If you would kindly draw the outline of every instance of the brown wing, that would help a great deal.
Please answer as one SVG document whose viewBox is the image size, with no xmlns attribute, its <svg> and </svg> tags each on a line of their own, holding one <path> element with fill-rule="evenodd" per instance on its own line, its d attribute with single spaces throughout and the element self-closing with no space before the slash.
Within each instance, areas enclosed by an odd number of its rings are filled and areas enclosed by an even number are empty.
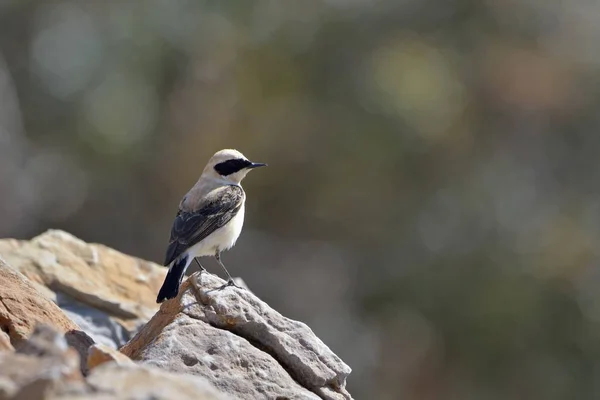
<svg viewBox="0 0 600 400">
<path fill-rule="evenodd" d="M 230 185 L 215 190 L 208 194 L 203 200 L 196 211 L 188 212 L 180 210 L 176 217 L 171 231 L 170 242 L 166 252 L 164 265 L 167 266 L 188 249 L 202 240 L 219 228 L 223 226 L 233 218 L 237 213 L 242 205 L 244 194 L 240 186 Z"/>
</svg>

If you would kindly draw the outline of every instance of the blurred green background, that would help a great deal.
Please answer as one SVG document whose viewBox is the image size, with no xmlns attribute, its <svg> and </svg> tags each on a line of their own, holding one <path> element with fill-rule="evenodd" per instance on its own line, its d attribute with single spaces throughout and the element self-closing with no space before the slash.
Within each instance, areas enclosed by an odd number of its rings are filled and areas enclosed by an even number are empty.
<svg viewBox="0 0 600 400">
<path fill-rule="evenodd" d="M 459 400 L 536 399 L 599 399 L 600 391 L 600 2 L 540 0 L 172 0 L 104 1 L 0 0 L 0 237 L 29 238 L 51 227 L 64 229 L 88 241 L 101 242 L 133 255 L 161 262 L 177 205 L 215 150 L 232 147 L 271 167 L 253 173 L 243 182 L 249 197 L 245 229 L 236 247 L 222 257 L 229 270 L 282 313 L 304 321 L 353 368 L 348 387 L 357 399 Z M 208 270 L 221 274 L 213 260 L 205 261 Z"/>
</svg>

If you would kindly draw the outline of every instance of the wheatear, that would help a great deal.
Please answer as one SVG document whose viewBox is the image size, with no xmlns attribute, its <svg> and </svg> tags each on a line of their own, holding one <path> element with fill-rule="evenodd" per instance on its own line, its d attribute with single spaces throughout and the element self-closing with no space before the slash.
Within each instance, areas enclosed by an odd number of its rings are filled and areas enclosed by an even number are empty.
<svg viewBox="0 0 600 400">
<path fill-rule="evenodd" d="M 251 162 L 237 150 L 225 149 L 214 154 L 204 169 L 198 181 L 182 199 L 172 228 L 164 265 L 170 267 L 157 297 L 157 303 L 176 297 L 182 280 L 186 270 L 195 257 L 214 256 L 227 275 L 228 279 L 227 285 L 236 285 L 220 259 L 220 253 L 232 247 L 241 233 L 244 217 L 245 193 L 240 184 L 241 181 L 252 168 L 265 166 L 267 164 Z"/>
</svg>

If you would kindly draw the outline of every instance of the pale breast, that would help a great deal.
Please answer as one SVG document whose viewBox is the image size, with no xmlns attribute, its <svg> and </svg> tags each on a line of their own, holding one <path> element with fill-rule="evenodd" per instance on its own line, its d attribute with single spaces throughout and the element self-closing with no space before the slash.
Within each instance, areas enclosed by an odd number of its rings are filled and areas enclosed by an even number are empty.
<svg viewBox="0 0 600 400">
<path fill-rule="evenodd" d="M 245 206 L 243 203 L 236 215 L 224 226 L 218 229 L 206 238 L 190 248 L 187 253 L 194 257 L 207 256 L 215 255 L 218 248 L 221 251 L 227 250 L 234 245 L 240 234 L 243 226 L 245 210 Z"/>
</svg>

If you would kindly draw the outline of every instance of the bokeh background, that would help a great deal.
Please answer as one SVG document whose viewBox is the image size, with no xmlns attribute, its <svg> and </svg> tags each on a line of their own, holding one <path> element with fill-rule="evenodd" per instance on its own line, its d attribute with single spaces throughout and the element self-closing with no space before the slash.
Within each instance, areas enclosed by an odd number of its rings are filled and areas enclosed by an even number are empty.
<svg viewBox="0 0 600 400">
<path fill-rule="evenodd" d="M 245 230 L 236 247 L 223 257 L 233 275 L 241 276 L 257 294 L 288 316 L 304 321 L 353 368 L 348 387 L 357 399 L 459 400 L 534 399 L 599 399 L 600 390 L 600 2 L 540 0 L 143 0 L 133 1 L 0 0 L 0 237 L 29 238 L 49 228 L 65 229 L 87 241 L 103 243 L 130 254 L 161 262 L 178 202 L 216 150 L 230 146 L 271 167 L 251 173 L 244 185 L 249 196 Z M 207 268 L 221 274 L 213 260 L 206 260 Z"/>
</svg>

